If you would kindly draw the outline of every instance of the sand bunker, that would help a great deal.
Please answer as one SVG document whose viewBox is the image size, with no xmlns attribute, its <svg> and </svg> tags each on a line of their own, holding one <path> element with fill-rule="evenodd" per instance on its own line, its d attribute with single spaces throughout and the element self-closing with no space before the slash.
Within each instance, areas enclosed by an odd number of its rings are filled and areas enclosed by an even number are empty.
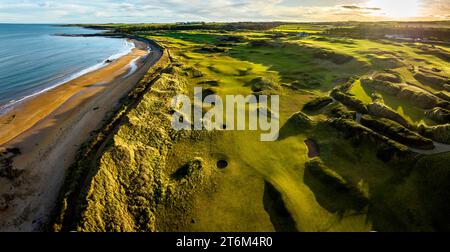
<svg viewBox="0 0 450 252">
<path fill-rule="evenodd" d="M 314 141 L 310 139 L 306 139 L 304 142 L 305 144 L 308 148 L 308 158 L 313 158 L 319 156 L 319 154 L 318 150 L 317 145 Z"/>
<path fill-rule="evenodd" d="M 228 161 L 224 160 L 218 160 L 216 166 L 218 167 L 216 168 L 223 169 L 224 169 L 228 167 Z"/>
</svg>

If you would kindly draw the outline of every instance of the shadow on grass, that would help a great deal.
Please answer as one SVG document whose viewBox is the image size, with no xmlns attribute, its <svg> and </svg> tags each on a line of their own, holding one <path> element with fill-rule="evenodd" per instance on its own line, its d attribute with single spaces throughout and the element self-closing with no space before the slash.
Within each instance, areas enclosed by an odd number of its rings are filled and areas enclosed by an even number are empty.
<svg viewBox="0 0 450 252">
<path fill-rule="evenodd" d="M 304 183 L 309 187 L 314 194 L 318 203 L 329 212 L 336 213 L 341 217 L 349 210 L 363 211 L 362 210 L 367 205 L 356 200 L 352 197 L 347 192 L 336 189 L 331 186 L 320 181 L 311 173 L 310 169 L 305 169 L 304 179 Z"/>
<path fill-rule="evenodd" d="M 278 141 L 280 141 L 286 139 L 290 137 L 299 135 L 301 132 L 301 131 L 295 128 L 292 122 L 288 121 L 280 128 Z"/>
<path fill-rule="evenodd" d="M 306 132 L 313 126 L 313 122 L 307 115 L 302 112 L 297 112 L 292 115 L 280 129 L 279 132 L 279 136 L 278 141 L 279 141 L 283 140 L 292 136 L 296 136 Z"/>
<path fill-rule="evenodd" d="M 367 67 L 360 67 L 364 64 L 353 59 L 345 64 L 332 64 L 331 59 L 325 58 L 321 59 L 316 56 L 319 53 L 327 52 L 323 49 L 291 43 L 287 43 L 279 46 L 260 46 L 242 45 L 234 47 L 226 54 L 229 56 L 238 59 L 268 66 L 270 71 L 278 72 L 282 78 L 282 81 L 287 83 L 295 81 L 299 81 L 307 86 L 315 86 L 312 84 L 320 84 L 315 88 L 324 91 L 328 91 L 333 83 L 333 80 L 347 77 L 355 75 L 362 75 L 368 71 Z"/>
<path fill-rule="evenodd" d="M 264 208 L 269 215 L 272 224 L 277 232 L 297 232 L 296 224 L 288 210 L 286 208 L 282 196 L 269 182 L 265 181 L 265 187 L 263 200 Z"/>
</svg>

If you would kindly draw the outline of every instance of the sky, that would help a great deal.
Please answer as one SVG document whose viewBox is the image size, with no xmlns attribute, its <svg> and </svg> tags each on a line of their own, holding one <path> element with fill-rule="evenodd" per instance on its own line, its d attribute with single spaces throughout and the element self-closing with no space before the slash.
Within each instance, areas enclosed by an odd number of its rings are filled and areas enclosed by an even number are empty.
<svg viewBox="0 0 450 252">
<path fill-rule="evenodd" d="M 423 20 L 450 20 L 450 0 L 208 0 L 86 0 L 82 1 L 68 0 L 0 0 L 0 23 L 167 23 L 193 21 L 218 22 L 251 21 L 288 21 L 307 22 L 340 21 Z"/>
</svg>

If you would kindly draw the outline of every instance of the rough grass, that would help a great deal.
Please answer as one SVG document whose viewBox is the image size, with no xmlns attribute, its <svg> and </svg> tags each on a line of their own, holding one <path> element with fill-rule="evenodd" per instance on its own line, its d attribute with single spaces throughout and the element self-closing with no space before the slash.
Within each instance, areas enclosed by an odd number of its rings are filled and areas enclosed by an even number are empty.
<svg viewBox="0 0 450 252">
<path fill-rule="evenodd" d="M 306 172 L 310 174 L 324 185 L 331 188 L 333 192 L 342 195 L 336 200 L 342 200 L 344 197 L 348 202 L 346 203 L 350 205 L 346 207 L 348 207 L 360 211 L 368 204 L 368 197 L 363 190 L 356 185 L 352 184 L 340 175 L 331 169 L 325 166 L 321 160 L 317 158 L 309 161 L 305 164 Z"/>
<path fill-rule="evenodd" d="M 433 142 L 429 139 L 425 138 L 414 132 L 413 132 L 399 124 L 395 122 L 385 119 L 378 118 L 374 118 L 369 116 L 363 116 L 361 119 L 361 124 L 379 133 L 403 144 L 415 148 L 429 150 L 434 148 Z"/>
<path fill-rule="evenodd" d="M 94 164 L 86 192 L 80 196 L 84 203 L 74 227 L 82 231 L 344 231 L 391 231 L 444 230 L 447 225 L 445 198 L 447 173 L 445 165 L 447 155 L 442 154 L 430 159 L 412 154 L 407 147 L 355 122 L 356 114 L 353 110 L 368 113 L 367 105 L 375 101 L 386 105 L 409 123 L 416 124 L 424 121 L 424 111 L 403 99 L 361 85 L 359 78 L 370 77 L 372 72 L 393 71 L 380 77 L 382 81 L 403 82 L 431 93 L 438 91 L 434 87 L 418 83 L 407 65 L 417 66 L 424 62 L 442 70 L 444 74 L 450 70 L 449 65 L 436 55 L 422 54 L 423 50 L 407 43 L 391 43 L 366 39 L 334 38 L 325 36 L 326 26 L 302 24 L 289 25 L 265 31 L 221 31 L 191 30 L 187 31 L 145 30 L 136 33 L 156 40 L 168 48 L 174 67 L 161 78 L 134 109 L 125 113 L 127 118 Z M 280 96 L 280 140 L 273 142 L 259 142 L 260 131 L 173 132 L 168 124 L 172 110 L 167 107 L 168 98 L 175 93 L 185 93 L 191 96 L 194 85 L 213 89 L 214 93 L 222 97 L 228 94 L 248 95 L 256 91 L 276 91 Z M 308 158 L 305 139 L 314 139 L 318 147 L 321 168 L 315 176 L 306 170 L 307 164 L 318 163 Z M 423 135 L 442 136 L 448 129 L 423 127 Z M 324 174 L 348 193 L 343 193 L 320 180 Z M 424 195 L 434 190 L 438 192 L 430 208 Z M 337 103 L 330 104 L 329 94 L 335 87 L 338 92 Z M 217 169 L 216 164 L 220 160 L 228 161 L 227 169 Z M 306 37 L 297 36 L 299 32 L 322 33 Z M 198 49 L 218 47 L 228 49 L 224 51 Z M 335 54 L 347 60 L 333 62 Z M 223 39 L 232 35 L 240 39 Z"/>
<path fill-rule="evenodd" d="M 309 102 L 304 105 L 303 110 L 306 111 L 316 111 L 321 109 L 333 102 L 332 98 L 328 97 L 319 97 Z"/>
</svg>

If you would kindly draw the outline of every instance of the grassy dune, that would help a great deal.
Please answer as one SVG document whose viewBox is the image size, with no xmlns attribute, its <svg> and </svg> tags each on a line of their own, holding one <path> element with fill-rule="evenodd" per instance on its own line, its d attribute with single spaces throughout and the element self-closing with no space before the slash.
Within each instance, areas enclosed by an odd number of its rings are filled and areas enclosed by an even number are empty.
<svg viewBox="0 0 450 252">
<path fill-rule="evenodd" d="M 387 72 L 399 76 L 399 85 L 412 86 L 433 96 L 439 92 L 449 93 L 443 88 L 425 84 L 414 78 L 414 72 L 425 62 L 448 80 L 450 69 L 446 60 L 423 52 L 418 43 L 330 36 L 325 34 L 333 25 L 284 24 L 267 30 L 252 29 L 238 30 L 228 29 L 168 30 L 162 27 L 143 30 L 137 26 L 130 32 L 155 40 L 170 52 L 170 60 L 162 68 L 151 88 L 135 106 L 127 112 L 118 129 L 106 142 L 103 150 L 93 157 L 89 157 L 91 174 L 82 184 L 86 191 L 72 203 L 82 205 L 75 216 L 63 209 L 56 229 L 88 231 L 376 231 L 420 231 L 445 230 L 448 226 L 447 210 L 443 199 L 448 196 L 449 169 L 446 165 L 448 153 L 427 156 L 414 152 L 390 137 L 408 133 L 406 137 L 422 140 L 428 144 L 433 142 L 401 126 L 390 127 L 389 132 L 375 131 L 358 124 L 356 110 L 345 101 L 332 101 L 319 106 L 311 101 L 328 97 L 333 90 L 364 107 L 377 101 L 396 112 L 415 128 L 421 123 L 432 125 L 440 124 L 424 118 L 425 109 L 417 105 L 417 97 L 391 95 L 362 85 L 360 79 Z M 280 139 L 274 142 L 259 142 L 260 131 L 222 131 L 176 132 L 171 129 L 170 122 L 172 110 L 169 105 L 170 98 L 176 94 L 193 95 L 193 87 L 199 86 L 222 97 L 229 94 L 251 95 L 255 90 L 253 83 L 257 78 L 269 80 L 272 86 L 262 88 L 265 93 L 280 94 Z M 319 157 L 308 157 L 308 148 L 304 140 L 311 140 L 316 146 Z M 336 127 L 332 120 L 347 122 L 344 127 Z M 304 169 L 312 162 L 319 162 L 318 168 Z M 423 196 L 434 190 L 438 192 L 429 200 Z M 447 106 L 444 100 L 437 98 L 436 106 Z M 300 122 L 291 120 L 294 114 L 301 117 Z M 308 37 L 298 36 L 299 32 L 311 33 Z M 302 113 L 298 113 L 307 104 L 311 104 Z M 228 164 L 225 168 L 218 164 L 224 161 Z M 442 50 L 449 51 L 449 47 L 441 46 Z"/>
</svg>

